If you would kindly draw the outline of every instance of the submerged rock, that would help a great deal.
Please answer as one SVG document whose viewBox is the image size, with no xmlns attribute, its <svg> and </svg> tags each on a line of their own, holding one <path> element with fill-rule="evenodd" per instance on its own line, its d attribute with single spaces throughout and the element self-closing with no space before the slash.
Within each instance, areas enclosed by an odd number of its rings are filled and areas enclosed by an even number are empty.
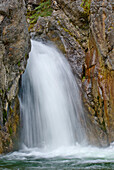
<svg viewBox="0 0 114 170">
<path fill-rule="evenodd" d="M 26 12 L 25 5 L 23 0 L 3 0 L 1 1 L 0 2 L 0 53 L 0 153 L 4 152 L 8 152 L 12 150 L 17 147 L 18 143 L 17 144 L 18 138 L 19 116 L 19 103 L 18 98 L 19 80 L 21 75 L 24 71 L 25 70 L 26 62 L 29 50 L 30 50 L 28 29 L 26 21 L 25 12 Z"/>
</svg>

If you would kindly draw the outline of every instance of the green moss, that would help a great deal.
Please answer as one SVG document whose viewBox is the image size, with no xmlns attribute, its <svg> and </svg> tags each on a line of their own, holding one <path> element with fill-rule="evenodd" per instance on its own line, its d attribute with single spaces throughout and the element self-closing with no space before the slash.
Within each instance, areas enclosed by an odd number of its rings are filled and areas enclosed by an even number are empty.
<svg viewBox="0 0 114 170">
<path fill-rule="evenodd" d="M 2 94 L 2 89 L 0 89 L 0 94 Z"/>
<path fill-rule="evenodd" d="M 9 126 L 9 134 L 11 135 L 13 133 L 12 128 L 13 127 Z"/>
<path fill-rule="evenodd" d="M 14 111 L 10 105 L 10 113 L 14 113 Z"/>
<path fill-rule="evenodd" d="M 82 77 L 82 82 L 86 81 L 85 80 L 85 76 Z"/>
<path fill-rule="evenodd" d="M 63 27 L 64 31 L 69 33 L 70 34 L 72 33 L 67 29 Z"/>
<path fill-rule="evenodd" d="M 107 131 L 106 127 L 105 122 L 103 117 L 102 127 L 105 132 L 107 132 Z"/>
<path fill-rule="evenodd" d="M 25 59 L 29 58 L 28 57 L 28 53 L 25 53 Z"/>
<path fill-rule="evenodd" d="M 19 60 L 18 64 L 19 68 L 21 64 Z"/>
<path fill-rule="evenodd" d="M 58 19 L 57 23 L 60 25 L 60 21 Z"/>
<path fill-rule="evenodd" d="M 22 74 L 24 72 L 20 69 L 19 68 L 19 73 Z"/>
<path fill-rule="evenodd" d="M 73 36 L 74 38 L 74 36 L 67 28 L 63 27 L 60 21 L 59 20 L 57 21 L 59 25 L 65 32 L 69 33 L 69 35 Z"/>
<path fill-rule="evenodd" d="M 97 100 L 99 101 L 99 96 L 97 96 Z"/>
<path fill-rule="evenodd" d="M 108 31 L 110 31 L 114 29 L 113 25 L 112 27 L 111 25 L 108 29 Z"/>
<path fill-rule="evenodd" d="M 82 0 L 81 6 L 84 10 L 84 13 L 88 15 L 90 14 L 90 8 L 91 0 Z"/>
<path fill-rule="evenodd" d="M 4 126 L 7 120 L 7 113 L 4 109 L 3 114 L 3 124 Z"/>
</svg>

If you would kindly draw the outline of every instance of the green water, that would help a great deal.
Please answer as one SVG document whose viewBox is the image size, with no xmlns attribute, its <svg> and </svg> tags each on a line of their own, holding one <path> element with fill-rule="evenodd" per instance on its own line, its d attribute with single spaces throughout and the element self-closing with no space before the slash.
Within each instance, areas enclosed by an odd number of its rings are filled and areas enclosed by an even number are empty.
<svg viewBox="0 0 114 170">
<path fill-rule="evenodd" d="M 10 170 L 8 169 L 17 170 L 30 170 L 34 169 L 43 170 L 51 170 L 49 169 L 63 170 L 61 169 L 67 170 L 71 169 L 73 170 L 78 169 L 82 169 L 82 170 L 86 169 L 90 169 L 90 170 L 94 169 L 98 170 L 102 169 L 103 170 L 114 170 L 114 146 L 113 146 L 106 148 L 99 148 L 93 147 L 87 146 L 89 147 L 83 147 L 79 145 L 67 148 L 66 147 L 58 148 L 55 150 L 49 150 L 45 149 L 41 150 L 37 148 L 31 149 L 26 149 L 16 152 L 15 152 L 0 156 L 0 170 Z"/>
<path fill-rule="evenodd" d="M 80 159 L 74 158 L 70 159 L 58 157 L 57 158 L 39 159 L 34 159 L 31 157 L 30 157 L 25 160 L 12 160 L 2 159 L 0 162 L 0 169 L 23 169 L 21 170 L 26 169 L 107 169 L 114 169 L 114 162 L 112 162 L 109 160 L 99 159 L 95 158 L 97 159 L 86 158 L 88 159 Z"/>
</svg>

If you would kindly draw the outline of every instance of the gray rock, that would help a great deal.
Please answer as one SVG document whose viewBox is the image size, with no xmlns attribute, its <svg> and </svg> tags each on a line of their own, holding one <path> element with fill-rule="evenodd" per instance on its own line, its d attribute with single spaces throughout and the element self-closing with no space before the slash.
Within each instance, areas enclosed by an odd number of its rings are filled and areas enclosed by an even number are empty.
<svg viewBox="0 0 114 170">
<path fill-rule="evenodd" d="M 27 57 L 30 50 L 30 44 L 28 30 L 28 26 L 26 22 L 26 18 L 25 14 L 26 10 L 25 8 L 25 4 L 23 0 L 1 0 L 0 3 L 0 57 L 0 153 L 10 151 L 15 148 L 15 143 L 18 143 L 18 138 L 19 116 L 19 108 L 18 93 L 19 85 L 18 83 L 21 75 L 24 71 L 26 66 Z M 15 138 L 15 142 L 14 144 L 14 140 Z"/>
</svg>

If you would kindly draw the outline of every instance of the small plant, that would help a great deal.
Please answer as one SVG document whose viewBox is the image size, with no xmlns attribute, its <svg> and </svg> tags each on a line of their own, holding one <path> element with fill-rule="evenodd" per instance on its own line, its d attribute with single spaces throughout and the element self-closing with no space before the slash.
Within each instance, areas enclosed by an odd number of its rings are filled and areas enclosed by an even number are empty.
<svg viewBox="0 0 114 170">
<path fill-rule="evenodd" d="M 3 124 L 4 126 L 7 120 L 7 113 L 4 109 L 3 114 Z"/>
<path fill-rule="evenodd" d="M 21 64 L 19 60 L 18 65 L 19 68 Z"/>
<path fill-rule="evenodd" d="M 9 134 L 11 135 L 13 132 L 12 128 L 13 127 L 9 126 Z"/>
<path fill-rule="evenodd" d="M 91 0 L 82 0 L 81 6 L 84 10 L 84 13 L 88 15 L 90 14 L 90 8 Z"/>
<path fill-rule="evenodd" d="M 39 16 L 43 17 L 50 16 L 51 16 L 52 12 L 51 4 L 51 0 L 46 0 L 48 1 L 43 0 L 39 5 L 39 6 L 34 9 L 33 11 L 29 12 L 28 17 L 30 20 L 30 24 L 35 24 L 36 23 Z"/>
<path fill-rule="evenodd" d="M 0 94 L 2 94 L 2 89 L 0 89 Z"/>
</svg>

